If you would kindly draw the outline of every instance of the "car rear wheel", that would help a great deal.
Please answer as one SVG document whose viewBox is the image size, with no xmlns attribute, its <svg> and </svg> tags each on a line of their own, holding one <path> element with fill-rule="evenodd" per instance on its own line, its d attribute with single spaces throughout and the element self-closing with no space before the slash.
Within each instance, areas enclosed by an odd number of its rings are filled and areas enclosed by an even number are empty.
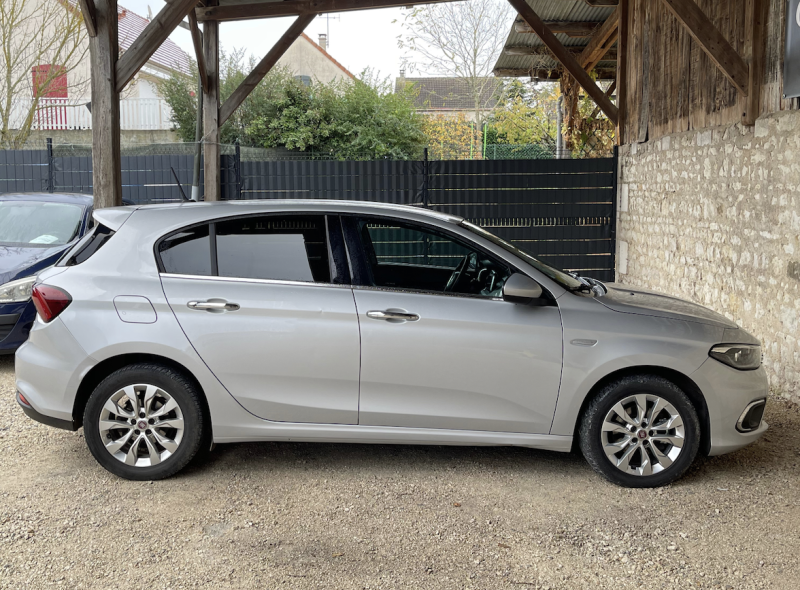
<svg viewBox="0 0 800 590">
<path fill-rule="evenodd" d="M 700 441 L 700 424 L 695 408 L 684 392 L 673 383 L 664 378 L 652 375 L 639 375 L 625 377 L 606 386 L 596 395 L 583 415 L 579 430 L 579 442 L 581 450 L 588 463 L 599 473 L 615 484 L 627 487 L 655 487 L 668 484 L 681 477 L 697 455 Z"/>
<path fill-rule="evenodd" d="M 205 422 L 199 393 L 195 385 L 180 372 L 161 365 L 144 363 L 131 365 L 115 371 L 98 385 L 88 401 L 84 416 L 84 430 L 87 444 L 94 457 L 105 469 L 123 478 L 134 480 L 154 480 L 169 477 L 187 465 L 199 450 L 205 429 Z"/>
</svg>

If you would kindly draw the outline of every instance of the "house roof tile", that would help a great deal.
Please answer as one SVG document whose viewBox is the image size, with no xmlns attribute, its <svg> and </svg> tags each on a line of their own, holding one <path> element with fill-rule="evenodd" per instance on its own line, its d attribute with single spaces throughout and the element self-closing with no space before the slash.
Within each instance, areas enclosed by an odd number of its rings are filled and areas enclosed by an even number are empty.
<svg viewBox="0 0 800 590">
<path fill-rule="evenodd" d="M 470 85 L 466 79 L 445 77 L 409 78 L 402 76 L 396 79 L 395 92 L 400 92 L 404 85 L 410 85 L 419 92 L 414 101 L 414 106 L 419 110 L 470 110 L 475 108 L 474 100 L 471 94 Z M 495 108 L 499 101 L 502 81 L 498 77 L 479 78 L 483 82 L 481 90 L 480 101 L 481 108 L 488 109 Z"/>
</svg>

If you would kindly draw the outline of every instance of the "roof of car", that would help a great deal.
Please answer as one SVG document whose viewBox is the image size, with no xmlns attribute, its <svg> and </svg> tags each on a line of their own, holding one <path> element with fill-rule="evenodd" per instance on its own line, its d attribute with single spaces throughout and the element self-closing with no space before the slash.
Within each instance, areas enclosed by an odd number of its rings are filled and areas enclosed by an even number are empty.
<svg viewBox="0 0 800 590">
<path fill-rule="evenodd" d="M 176 209 L 191 209 L 212 207 L 222 209 L 227 213 L 233 211 L 237 208 L 256 208 L 267 211 L 272 210 L 280 210 L 284 211 L 288 208 L 314 211 L 322 209 L 340 212 L 350 211 L 363 213 L 374 212 L 386 212 L 407 213 L 426 216 L 453 223 L 458 223 L 462 221 L 461 217 L 428 209 L 421 206 L 413 206 L 364 201 L 312 199 L 257 199 L 253 200 L 243 200 L 212 202 L 189 202 L 167 203 L 115 208 L 120 210 L 127 209 L 135 210 Z"/>
<path fill-rule="evenodd" d="M 10 193 L 0 194 L 0 200 L 6 201 L 9 200 L 40 200 L 44 202 L 49 202 L 72 203 L 82 205 L 92 205 L 93 201 L 92 195 L 76 193 L 58 193 L 36 192 L 28 193 Z"/>
</svg>

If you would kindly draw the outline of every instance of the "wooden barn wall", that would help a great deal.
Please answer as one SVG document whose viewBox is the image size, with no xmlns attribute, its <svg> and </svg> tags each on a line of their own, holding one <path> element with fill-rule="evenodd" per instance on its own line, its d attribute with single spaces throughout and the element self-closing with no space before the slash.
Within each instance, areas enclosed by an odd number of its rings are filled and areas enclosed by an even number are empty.
<svg viewBox="0 0 800 590">
<path fill-rule="evenodd" d="M 628 35 L 628 103 L 624 134 L 626 143 L 647 141 L 673 133 L 739 122 L 745 109 L 745 97 L 741 96 L 684 28 L 659 0 L 630 0 Z M 767 24 L 764 77 L 762 81 L 761 114 L 799 107 L 796 99 L 782 100 L 782 68 L 784 37 L 785 0 L 769 0 L 770 6 Z M 752 46 L 750 26 L 751 0 L 696 0 L 698 5 L 749 65 Z"/>
</svg>

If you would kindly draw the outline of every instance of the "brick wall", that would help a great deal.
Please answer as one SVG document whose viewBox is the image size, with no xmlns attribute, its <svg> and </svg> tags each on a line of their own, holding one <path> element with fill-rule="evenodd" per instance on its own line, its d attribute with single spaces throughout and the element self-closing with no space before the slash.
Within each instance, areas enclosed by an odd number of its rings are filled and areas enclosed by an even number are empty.
<svg viewBox="0 0 800 590">
<path fill-rule="evenodd" d="M 724 314 L 761 339 L 772 391 L 800 402 L 800 111 L 785 111 L 760 118 L 754 127 L 729 126 L 671 135 L 652 142 L 621 147 L 620 160 L 617 281 L 690 299 Z"/>
</svg>

